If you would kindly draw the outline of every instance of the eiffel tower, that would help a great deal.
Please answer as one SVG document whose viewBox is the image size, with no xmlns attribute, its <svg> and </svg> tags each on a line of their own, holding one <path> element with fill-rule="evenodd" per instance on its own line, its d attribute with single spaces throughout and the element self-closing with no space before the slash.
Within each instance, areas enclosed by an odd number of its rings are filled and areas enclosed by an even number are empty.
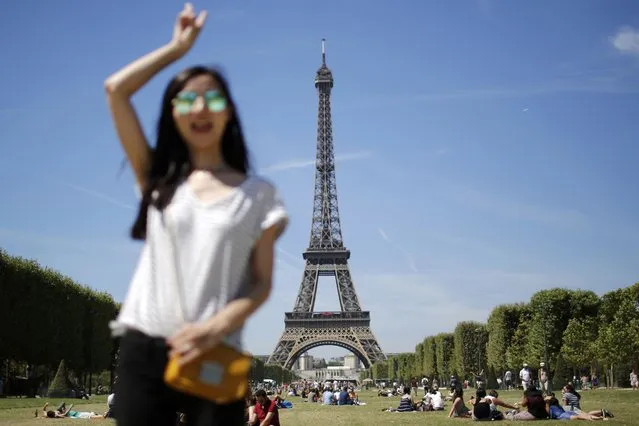
<svg viewBox="0 0 639 426">
<path fill-rule="evenodd" d="M 267 363 L 291 368 L 300 355 L 314 347 L 332 345 L 344 348 L 355 354 L 368 369 L 375 362 L 387 359 L 370 328 L 370 312 L 362 310 L 352 280 L 348 263 L 350 252 L 343 243 L 338 207 L 333 144 L 330 95 L 334 80 L 331 72 L 326 64 L 325 40 L 322 40 L 322 64 L 316 73 L 315 82 L 319 97 L 315 182 L 313 212 L 309 246 L 303 254 L 306 264 L 293 311 L 285 313 L 285 329 Z M 335 312 L 314 312 L 319 275 L 335 277 L 341 311 Z"/>
</svg>

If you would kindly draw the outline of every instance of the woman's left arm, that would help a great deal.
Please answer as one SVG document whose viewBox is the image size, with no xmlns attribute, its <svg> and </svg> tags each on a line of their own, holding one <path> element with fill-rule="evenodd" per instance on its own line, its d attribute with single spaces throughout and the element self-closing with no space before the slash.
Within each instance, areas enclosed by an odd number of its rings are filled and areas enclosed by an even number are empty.
<svg viewBox="0 0 639 426">
<path fill-rule="evenodd" d="M 210 323 L 214 334 L 227 335 L 242 327 L 245 322 L 269 297 L 272 287 L 272 282 L 275 244 L 281 233 L 281 226 L 274 225 L 264 231 L 254 247 L 251 259 L 251 267 L 254 280 L 254 285 L 250 292 L 244 297 L 239 298 L 230 302 L 216 315 L 211 318 Z"/>
<path fill-rule="evenodd" d="M 224 337 L 242 327 L 245 322 L 268 298 L 271 292 L 274 257 L 274 248 L 277 238 L 281 235 L 285 224 L 279 223 L 267 228 L 261 235 L 254 247 L 250 260 L 254 285 L 247 295 L 229 302 L 225 307 L 207 321 L 197 324 L 188 324 L 175 335 L 168 340 L 171 350 L 170 356 L 180 356 L 180 364 L 186 364 L 195 359 L 210 348 L 220 343 Z"/>
</svg>

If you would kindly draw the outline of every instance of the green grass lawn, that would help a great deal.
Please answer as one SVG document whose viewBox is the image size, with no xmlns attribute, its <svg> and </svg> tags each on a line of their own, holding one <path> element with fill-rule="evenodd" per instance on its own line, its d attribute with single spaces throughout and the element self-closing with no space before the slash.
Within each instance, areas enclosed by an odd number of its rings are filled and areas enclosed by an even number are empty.
<svg viewBox="0 0 639 426">
<path fill-rule="evenodd" d="M 377 397 L 373 392 L 361 392 L 360 399 L 368 404 L 364 406 L 325 406 L 303 402 L 298 397 L 289 397 L 295 408 L 281 411 L 282 425 L 299 426 L 314 426 L 328 424 L 332 426 L 346 425 L 351 426 L 364 426 L 393 424 L 400 425 L 440 425 L 469 421 L 471 420 L 447 419 L 447 412 L 388 413 L 380 411 L 390 406 L 397 407 L 399 398 Z M 615 418 L 607 422 L 622 425 L 639 425 L 639 393 L 628 390 L 599 390 L 582 392 L 582 406 L 584 410 L 593 410 L 605 407 L 614 413 Z M 111 420 L 53 419 L 34 418 L 34 412 L 37 408 L 39 414 L 45 399 L 10 399 L 0 399 L 0 425 L 39 425 L 53 421 L 57 424 L 76 424 L 84 422 L 112 424 Z M 106 396 L 99 396 L 91 401 L 72 401 L 80 411 L 92 411 L 103 413 L 106 407 Z M 521 392 L 502 392 L 499 397 L 514 404 L 519 398 Z M 55 408 L 62 400 L 53 399 L 48 402 Z M 473 393 L 470 389 L 465 395 L 465 400 Z M 503 421 L 499 424 L 509 424 L 510 422 Z"/>
</svg>

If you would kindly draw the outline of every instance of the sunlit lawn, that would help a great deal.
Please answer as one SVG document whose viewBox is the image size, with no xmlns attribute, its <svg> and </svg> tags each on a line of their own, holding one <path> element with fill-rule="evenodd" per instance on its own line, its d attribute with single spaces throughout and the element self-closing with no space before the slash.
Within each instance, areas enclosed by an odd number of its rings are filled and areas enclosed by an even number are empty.
<svg viewBox="0 0 639 426">
<path fill-rule="evenodd" d="M 307 403 L 296 397 L 288 398 L 294 405 L 293 409 L 281 411 L 282 424 L 294 426 L 314 426 L 328 424 L 332 426 L 344 425 L 353 426 L 364 426 L 394 424 L 399 425 L 442 425 L 471 420 L 454 420 L 446 418 L 447 412 L 392 413 L 382 412 L 383 408 L 397 407 L 399 398 L 378 397 L 372 392 L 361 392 L 360 399 L 366 402 L 367 406 L 350 406 L 338 407 Z M 615 417 L 608 422 L 623 425 L 639 425 L 639 391 L 635 392 L 628 390 L 599 390 L 583 392 L 582 405 L 583 410 L 593 410 L 605 407 L 614 413 Z M 39 416 L 44 399 L 10 399 L 0 399 L 0 425 L 40 425 L 54 420 L 33 417 L 37 408 Z M 106 408 L 106 396 L 98 396 L 93 401 L 67 400 L 67 405 L 72 401 L 80 411 L 94 411 L 102 414 Z M 111 424 L 111 420 L 56 419 L 54 424 L 76 424 L 84 422 Z M 499 396 L 512 404 L 518 400 L 520 392 L 502 392 Z M 52 399 L 49 404 L 55 408 L 62 400 Z M 471 395 L 472 389 L 465 394 L 465 399 Z M 499 424 L 510 424 L 505 421 Z"/>
</svg>

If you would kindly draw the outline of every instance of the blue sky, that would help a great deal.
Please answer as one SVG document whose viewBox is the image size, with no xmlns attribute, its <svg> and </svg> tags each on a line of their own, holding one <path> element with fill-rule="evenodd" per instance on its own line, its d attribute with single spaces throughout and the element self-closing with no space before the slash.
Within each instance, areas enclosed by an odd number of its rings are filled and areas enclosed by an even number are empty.
<svg viewBox="0 0 639 426">
<path fill-rule="evenodd" d="M 303 270 L 301 255 L 308 243 L 312 204 L 317 98 L 312 79 L 320 63 L 320 38 L 327 38 L 327 61 L 334 74 L 333 123 L 341 217 L 345 242 L 352 252 L 351 270 L 363 307 L 372 311 L 372 327 L 386 352 L 410 351 L 426 335 L 450 330 L 461 320 L 484 320 L 496 304 L 527 300 L 536 290 L 556 286 L 591 289 L 600 293 L 639 281 L 638 167 L 639 150 L 639 3 L 629 0 L 539 2 L 475 0 L 337 1 L 316 2 L 287 0 L 230 2 L 225 1 L 194 3 L 209 10 L 210 18 L 193 52 L 158 76 L 134 98 L 142 121 L 151 136 L 163 86 L 178 69 L 194 63 L 220 64 L 229 75 L 258 171 L 276 183 L 292 215 L 290 227 L 280 242 L 274 293 L 265 307 L 251 320 L 246 335 L 247 347 L 259 355 L 271 352 L 283 328 L 283 312 L 292 308 Z M 0 180 L 0 245 L 13 254 L 34 258 L 85 284 L 123 299 L 140 246 L 126 238 L 136 204 L 130 171 L 117 175 L 123 154 L 113 132 L 101 84 L 110 73 L 168 40 L 181 2 L 141 0 L 101 2 L 27 0 L 0 3 L 3 73 L 0 107 Z M 334 283 L 320 280 L 317 311 L 338 308 Z M 328 347 L 313 352 L 322 355 L 342 354 L 342 349 Z"/>
</svg>

